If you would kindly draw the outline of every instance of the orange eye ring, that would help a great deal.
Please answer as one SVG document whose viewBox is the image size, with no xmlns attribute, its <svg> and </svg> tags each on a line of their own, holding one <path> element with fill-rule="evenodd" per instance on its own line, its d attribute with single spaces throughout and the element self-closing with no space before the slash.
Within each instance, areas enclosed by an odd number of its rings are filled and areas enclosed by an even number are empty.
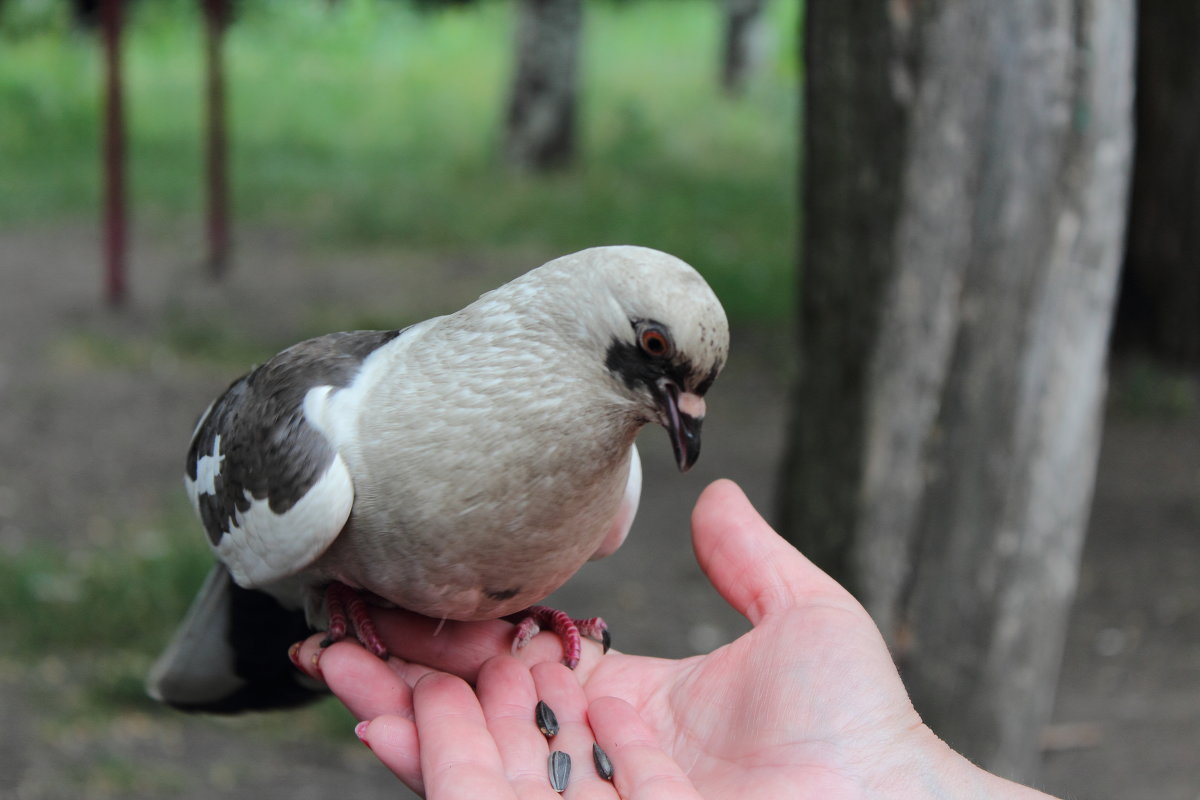
<svg viewBox="0 0 1200 800">
<path fill-rule="evenodd" d="M 652 323 L 645 323 L 637 327 L 638 343 L 643 352 L 655 358 L 667 358 L 672 355 L 674 348 L 673 343 L 667 331 L 659 325 Z"/>
</svg>

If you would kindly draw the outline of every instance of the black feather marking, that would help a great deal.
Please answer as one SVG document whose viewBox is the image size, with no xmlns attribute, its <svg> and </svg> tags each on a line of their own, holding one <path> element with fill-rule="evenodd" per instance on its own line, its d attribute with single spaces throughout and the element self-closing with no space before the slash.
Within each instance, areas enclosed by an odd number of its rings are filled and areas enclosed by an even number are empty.
<svg viewBox="0 0 1200 800">
<path fill-rule="evenodd" d="M 188 450 L 186 467 L 189 478 L 196 481 L 200 459 L 213 453 L 218 435 L 223 459 L 214 482 L 214 492 L 198 495 L 199 516 L 214 546 L 229 531 L 235 512 L 249 510 L 251 498 L 268 500 L 271 511 L 281 515 L 294 506 L 326 471 L 336 455 L 324 437 L 305 420 L 302 406 L 305 395 L 312 388 L 326 385 L 341 389 L 353 380 L 366 356 L 401 334 L 401 330 L 337 333 L 305 341 L 282 352 L 233 383 L 215 403 L 194 436 Z"/>
<path fill-rule="evenodd" d="M 490 599 L 497 601 L 501 601 L 509 599 L 517 595 L 520 591 L 522 587 L 515 587 L 502 590 L 497 590 L 485 589 L 484 594 Z"/>
<path fill-rule="evenodd" d="M 713 366 L 705 377 L 698 383 L 694 389 L 694 393 L 702 397 L 706 394 L 713 384 L 718 376 L 723 366 L 723 363 L 718 363 Z"/>
<path fill-rule="evenodd" d="M 653 387 L 659 378 L 666 376 L 681 386 L 691 371 L 690 362 L 680 357 L 670 360 L 656 358 L 646 353 L 634 343 L 614 337 L 607 349 L 605 363 L 609 371 L 620 378 L 628 388 L 633 389 L 639 385 Z"/>
<path fill-rule="evenodd" d="M 700 376 L 692 362 L 679 352 L 669 359 L 658 358 L 645 352 L 634 342 L 614 337 L 607 348 L 605 362 L 607 369 L 622 380 L 627 387 L 632 389 L 640 385 L 656 390 L 658 380 L 665 377 L 681 389 L 703 396 L 716 378 L 720 365 L 715 365 Z M 654 324 L 669 332 L 669 327 L 653 320 L 637 320 L 632 323 L 635 329 L 639 323 Z"/>
</svg>

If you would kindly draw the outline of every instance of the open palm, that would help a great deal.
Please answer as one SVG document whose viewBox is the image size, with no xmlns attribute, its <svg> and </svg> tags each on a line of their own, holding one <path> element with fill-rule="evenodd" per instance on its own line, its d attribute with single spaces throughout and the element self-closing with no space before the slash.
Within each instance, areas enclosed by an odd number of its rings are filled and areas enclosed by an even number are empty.
<svg viewBox="0 0 1200 800">
<path fill-rule="evenodd" d="M 920 723 L 878 631 L 864 610 L 845 590 L 774 533 L 733 483 L 719 480 L 703 493 L 692 516 L 696 557 L 716 589 L 755 626 L 741 638 L 706 655 L 676 661 L 635 656 L 588 645 L 574 673 L 558 664 L 562 646 L 554 635 L 539 635 L 515 657 L 507 655 L 513 627 L 505 622 L 439 623 L 396 610 L 376 613 L 381 634 L 396 656 L 385 663 L 350 642 L 319 651 L 317 636 L 306 641 L 296 659 L 309 672 L 322 678 L 362 722 L 359 733 L 385 764 L 414 789 L 432 798 L 555 797 L 546 774 L 550 750 L 569 752 L 575 765 L 564 796 L 673 798 L 918 796 L 920 788 L 966 786 L 975 794 L 993 779 L 971 767 Z M 550 742 L 535 727 L 533 709 L 539 698 L 551 706 L 562 723 Z M 614 768 L 613 783 L 602 780 L 590 763 L 593 740 L 609 754 Z"/>
</svg>

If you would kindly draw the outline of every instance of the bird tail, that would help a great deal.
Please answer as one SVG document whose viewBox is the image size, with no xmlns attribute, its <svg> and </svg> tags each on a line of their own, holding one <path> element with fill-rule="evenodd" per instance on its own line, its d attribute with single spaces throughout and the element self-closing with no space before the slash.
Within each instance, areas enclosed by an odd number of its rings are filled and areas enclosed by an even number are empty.
<svg viewBox="0 0 1200 800">
<path fill-rule="evenodd" d="M 324 692 L 324 686 L 302 675 L 292 664 L 286 652 L 289 645 L 311 634 L 302 609 L 290 610 L 266 592 L 238 587 L 224 566 L 217 563 L 209 573 L 180 626 L 151 669 L 145 687 L 152 698 L 181 710 L 226 713 L 294 707 L 318 698 Z"/>
</svg>

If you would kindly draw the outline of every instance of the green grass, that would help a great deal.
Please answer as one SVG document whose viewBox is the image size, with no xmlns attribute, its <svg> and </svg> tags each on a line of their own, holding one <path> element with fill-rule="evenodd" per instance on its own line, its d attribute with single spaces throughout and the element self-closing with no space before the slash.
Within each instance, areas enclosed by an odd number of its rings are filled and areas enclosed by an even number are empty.
<svg viewBox="0 0 1200 800">
<path fill-rule="evenodd" d="M 587 5 L 580 102 L 580 157 L 575 167 L 549 176 L 517 175 L 500 163 L 501 121 L 511 66 L 513 27 L 512 3 L 495 1 L 423 14 L 396 0 L 345 0 L 331 9 L 323 0 L 249 2 L 227 40 L 234 203 L 238 223 L 297 228 L 334 247 L 379 244 L 452 251 L 514 248 L 552 253 L 603 243 L 629 242 L 661 247 L 691 261 L 708 276 L 735 318 L 782 319 L 790 307 L 795 222 L 796 8 L 787 2 L 772 5 L 771 29 L 776 48 L 745 99 L 724 98 L 717 87 L 718 5 L 696 0 L 645 0 Z M 0 29 L 8 33 L 0 69 L 0 225 L 93 217 L 98 197 L 99 47 L 91 37 L 72 31 L 45 0 L 9 0 Z M 128 30 L 125 69 L 129 109 L 131 189 L 135 216 L 142 220 L 201 220 L 202 78 L 200 27 L 192 1 L 158 0 L 137 4 Z"/>
<path fill-rule="evenodd" d="M 0 558 L 0 636 L 5 644 L 5 656 L 31 655 L 54 651 L 80 653 L 90 651 L 152 653 L 165 644 L 166 636 L 183 614 L 193 592 L 213 562 L 188 508 L 181 499 L 151 525 L 132 525 L 104 545 L 82 545 L 66 550 L 51 547 L 23 549 Z"/>
<path fill-rule="evenodd" d="M 97 369 L 134 371 L 148 369 L 166 360 L 194 367 L 200 365 L 212 366 L 231 379 L 270 357 L 292 342 L 284 340 L 266 341 L 253 338 L 233 325 L 222 321 L 212 322 L 181 313 L 166 320 L 157 336 L 147 336 L 112 330 L 105 331 L 82 327 L 65 329 L 53 343 L 50 354 L 59 365 Z M 321 330 L 328 332 L 330 325 Z"/>
<path fill-rule="evenodd" d="M 36 677 L 28 683 L 56 724 L 74 729 L 104 728 L 116 716 L 162 710 L 145 694 L 144 681 L 151 664 L 182 617 L 213 561 L 187 501 L 178 498 L 148 524 L 126 524 L 108 543 L 64 550 L 52 547 L 22 549 L 0 558 L 0 638 L 5 644 L 0 664 L 19 662 Z M 343 706 L 330 699 L 309 708 L 303 714 L 275 715 L 227 724 L 249 726 L 283 740 L 323 736 L 333 741 L 347 741 L 354 722 Z M 80 776 L 79 780 L 121 779 L 120 762 L 95 765 L 100 773 Z"/>
</svg>

